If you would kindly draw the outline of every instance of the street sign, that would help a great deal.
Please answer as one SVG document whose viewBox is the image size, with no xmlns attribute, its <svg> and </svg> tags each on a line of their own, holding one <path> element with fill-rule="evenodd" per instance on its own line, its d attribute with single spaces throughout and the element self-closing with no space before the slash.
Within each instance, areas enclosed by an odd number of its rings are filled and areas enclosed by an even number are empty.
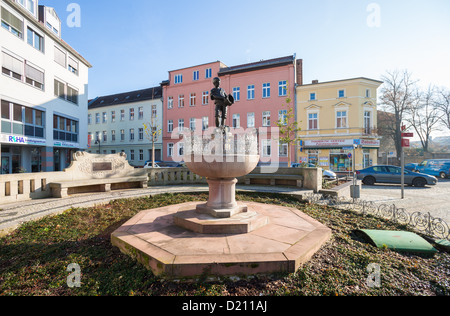
<svg viewBox="0 0 450 316">
<path fill-rule="evenodd" d="M 410 140 L 408 139 L 402 139 L 402 147 L 405 148 L 409 148 L 410 146 Z"/>
<path fill-rule="evenodd" d="M 402 133 L 402 138 L 413 138 L 414 136 L 414 134 L 412 133 Z"/>
</svg>

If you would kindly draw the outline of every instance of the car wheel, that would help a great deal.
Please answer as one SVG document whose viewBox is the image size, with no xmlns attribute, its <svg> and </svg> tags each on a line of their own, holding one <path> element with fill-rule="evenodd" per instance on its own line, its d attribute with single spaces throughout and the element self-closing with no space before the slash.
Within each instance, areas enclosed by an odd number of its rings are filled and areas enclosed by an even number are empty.
<svg viewBox="0 0 450 316">
<path fill-rule="evenodd" d="M 442 179 L 446 179 L 447 177 L 447 175 L 443 172 L 440 173 L 440 178 Z"/>
<path fill-rule="evenodd" d="M 418 178 L 413 181 L 413 186 L 418 187 L 425 187 L 425 186 L 427 183 L 427 181 L 423 178 Z"/>
<path fill-rule="evenodd" d="M 363 182 L 365 185 L 369 185 L 370 186 L 374 185 L 376 181 L 375 178 L 371 177 L 368 177 L 364 178 Z"/>
</svg>

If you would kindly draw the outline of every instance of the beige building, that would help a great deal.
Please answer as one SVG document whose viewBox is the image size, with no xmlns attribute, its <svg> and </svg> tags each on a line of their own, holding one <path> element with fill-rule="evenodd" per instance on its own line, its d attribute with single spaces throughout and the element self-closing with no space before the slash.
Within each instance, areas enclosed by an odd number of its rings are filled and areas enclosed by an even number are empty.
<svg viewBox="0 0 450 316">
<path fill-rule="evenodd" d="M 377 164 L 378 151 L 380 144 L 377 127 L 377 90 L 383 82 L 366 78 L 348 79 L 321 83 L 314 81 L 310 84 L 302 85 L 297 87 L 297 115 L 299 122 L 301 142 L 299 148 L 298 157 L 299 163 L 306 163 L 313 164 L 328 170 L 345 173 L 353 171 L 353 164 L 359 170 Z"/>
</svg>

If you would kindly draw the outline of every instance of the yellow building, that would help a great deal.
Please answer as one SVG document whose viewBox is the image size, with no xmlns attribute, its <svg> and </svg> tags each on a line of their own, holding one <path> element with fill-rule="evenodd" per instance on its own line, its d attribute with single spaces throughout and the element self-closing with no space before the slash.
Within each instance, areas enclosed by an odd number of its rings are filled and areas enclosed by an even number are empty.
<svg viewBox="0 0 450 316">
<path fill-rule="evenodd" d="M 325 169 L 337 172 L 351 172 L 354 164 L 357 170 L 376 164 L 380 145 L 380 138 L 377 131 L 377 90 L 383 82 L 366 78 L 348 79 L 321 83 L 314 81 L 310 84 L 302 85 L 297 87 L 297 115 L 301 129 L 300 136 L 301 140 L 299 148 L 298 157 L 299 163 L 308 163 L 316 165 Z"/>
</svg>

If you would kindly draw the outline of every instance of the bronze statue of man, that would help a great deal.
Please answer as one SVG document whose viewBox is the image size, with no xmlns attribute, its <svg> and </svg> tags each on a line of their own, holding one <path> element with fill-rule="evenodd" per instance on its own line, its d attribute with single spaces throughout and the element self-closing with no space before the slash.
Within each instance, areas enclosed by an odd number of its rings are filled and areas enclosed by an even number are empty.
<svg viewBox="0 0 450 316">
<path fill-rule="evenodd" d="M 216 121 L 216 128 L 225 127 L 225 123 L 227 118 L 228 112 L 228 107 L 233 105 L 235 101 L 233 96 L 226 93 L 224 89 L 220 88 L 220 84 L 221 82 L 220 78 L 215 77 L 213 80 L 214 87 L 211 91 L 211 98 L 215 103 L 216 107 L 215 111 Z"/>
</svg>

